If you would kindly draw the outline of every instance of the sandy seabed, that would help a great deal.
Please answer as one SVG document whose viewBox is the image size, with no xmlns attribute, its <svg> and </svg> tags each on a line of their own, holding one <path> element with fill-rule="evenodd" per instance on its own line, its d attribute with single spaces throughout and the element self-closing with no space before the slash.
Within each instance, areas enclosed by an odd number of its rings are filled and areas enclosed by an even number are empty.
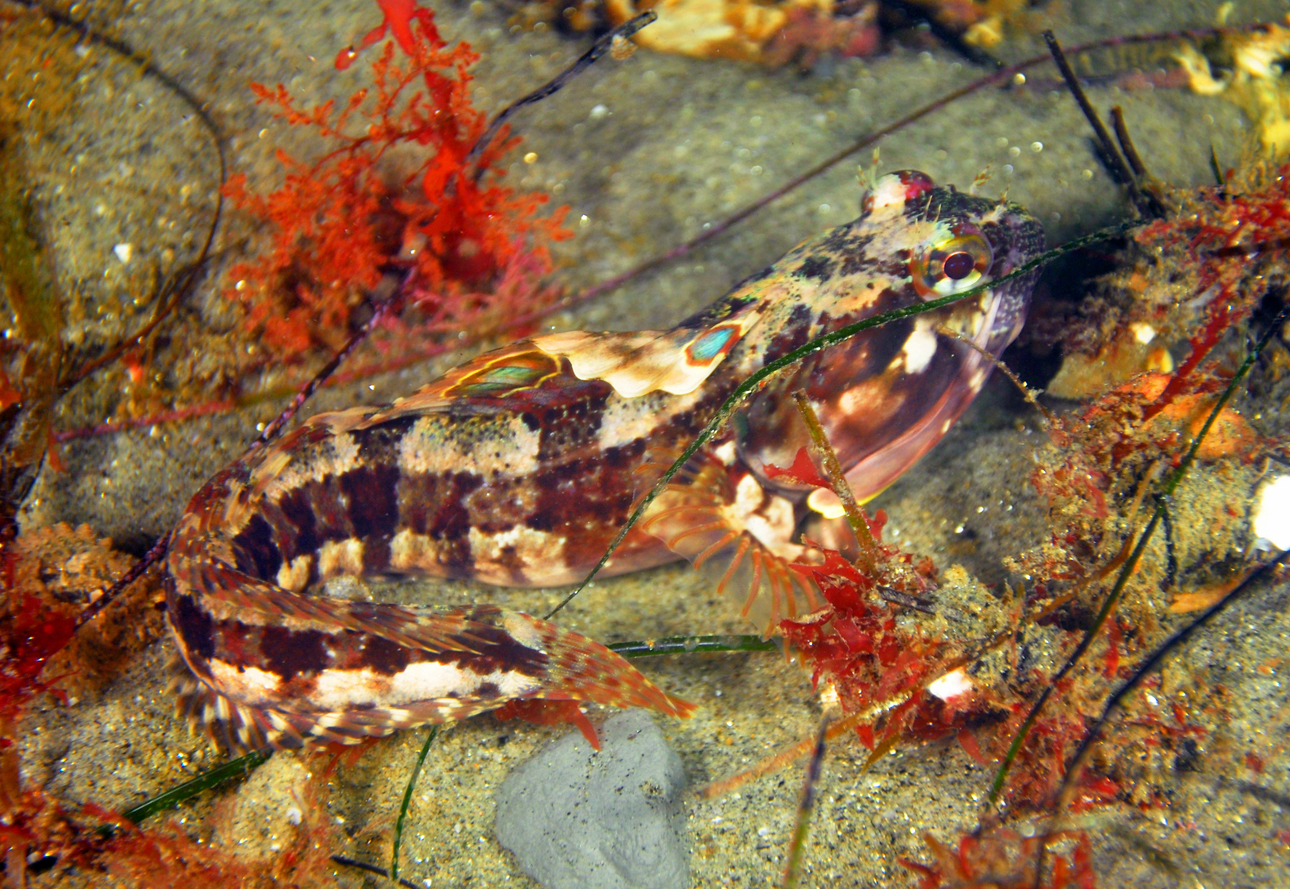
<svg viewBox="0 0 1290 889">
<path fill-rule="evenodd" d="M 509 185 L 546 191 L 567 205 L 575 239 L 561 246 L 562 283 L 573 292 L 682 241 L 859 136 L 982 73 L 947 50 L 897 48 L 878 59 L 841 61 L 809 74 L 638 52 L 626 61 L 608 60 L 514 122 L 525 143 L 510 165 Z M 1283 585 L 1236 606 L 1171 666 L 1227 688 L 1230 719 L 1206 738 L 1189 770 L 1167 776 L 1170 805 L 1143 810 L 1114 804 L 1086 814 L 1101 886 L 1241 886 L 1290 884 L 1290 768 L 1282 749 L 1287 726 L 1284 666 L 1259 670 L 1285 653 L 1288 591 Z M 100 94 L 32 155 L 45 215 L 66 220 L 51 244 L 62 276 L 89 288 L 81 336 L 108 342 L 114 330 L 101 304 L 120 297 L 112 285 L 167 248 L 191 251 L 211 208 L 215 161 L 201 131 L 164 89 L 116 65 L 102 65 Z M 694 719 L 661 723 L 689 776 L 688 837 L 694 886 L 778 884 L 799 798 L 801 765 L 760 778 L 717 800 L 699 799 L 694 792 L 812 734 L 822 711 L 801 669 L 770 653 L 663 657 L 642 667 L 662 688 L 702 706 Z M 120 34 L 205 101 L 229 137 L 229 164 L 259 188 L 277 184 L 276 146 L 306 155 L 312 146 L 254 102 L 247 82 L 282 83 L 305 104 L 346 97 L 360 84 L 363 65 L 337 73 L 331 60 L 380 16 L 371 0 L 319 3 L 159 2 L 135 3 L 118 24 Z M 1127 209 L 1090 150 L 1086 124 L 1065 92 L 989 90 L 966 98 L 881 141 L 881 170 L 913 168 L 964 188 L 988 168 L 985 193 L 1006 193 L 1045 223 L 1052 244 L 1124 216 Z M 1037 420 L 997 374 L 969 414 L 923 462 L 878 499 L 901 546 L 994 583 L 1003 576 L 1002 557 L 1037 545 L 1047 532 L 1043 506 L 1027 481 L 1043 433 Z M 907 886 L 912 880 L 896 859 L 927 860 L 924 831 L 951 842 L 976 824 L 992 775 L 954 744 L 900 748 L 864 771 L 868 750 L 851 740 L 829 749 L 806 858 L 803 886 Z M 136 548 L 168 530 L 203 481 L 236 456 L 280 405 L 264 404 L 243 411 L 69 443 L 62 450 L 68 473 L 45 471 L 24 511 L 24 526 L 87 522 L 99 533 Z M 28 778 L 73 799 L 125 808 L 213 766 L 222 756 L 175 718 L 166 688 L 167 639 L 104 693 L 63 708 L 49 700 L 32 710 L 23 756 Z M 492 835 L 493 792 L 513 766 L 565 730 L 481 717 L 442 732 L 431 749 L 412 804 L 404 849 L 405 876 L 425 886 L 530 885 Z M 551 323 L 593 329 L 665 328 L 805 238 L 855 217 L 859 196 L 855 166 L 871 161 L 866 150 L 687 258 Z M 596 584 L 563 613 L 562 623 L 601 641 L 745 630 L 689 568 L 674 566 Z M 1209 147 L 1234 160 L 1249 137 L 1248 122 L 1227 102 L 1180 90 L 1108 91 L 1093 95 L 1098 107 L 1121 103 L 1154 175 L 1177 186 L 1209 182 Z M 587 41 L 513 27 L 504 8 L 436 3 L 439 28 L 479 50 L 475 103 L 494 112 L 553 75 L 582 51 Z M 328 812 L 354 840 L 344 854 L 385 863 L 392 819 L 424 734 L 417 730 L 384 742 L 332 777 Z M 297 756 L 282 753 L 232 791 L 237 812 L 214 841 L 269 856 L 289 821 L 305 766 Z M 1064 43 L 1210 23 L 1217 3 L 1133 4 L 1073 1 L 1058 29 Z M 443 370 L 450 358 L 323 392 L 314 409 L 390 400 Z M 562 594 L 428 583 L 397 592 L 424 601 L 487 600 L 540 615 Z M 193 300 L 215 325 L 231 323 L 218 304 L 229 259 L 223 253 Z M 90 392 L 64 405 L 58 429 L 94 424 L 103 399 Z M 1212 479 L 1210 497 L 1246 503 L 1252 474 Z M 202 835 L 213 806 L 209 796 L 181 810 L 182 822 Z M 1234 770 L 1246 750 L 1272 751 L 1261 774 Z M 1002 46 L 1009 61 L 1043 51 L 1037 39 Z M 1282 14 L 1279 3 L 1239 9 L 1248 20 Z M 132 244 L 129 264 L 113 248 Z"/>
</svg>

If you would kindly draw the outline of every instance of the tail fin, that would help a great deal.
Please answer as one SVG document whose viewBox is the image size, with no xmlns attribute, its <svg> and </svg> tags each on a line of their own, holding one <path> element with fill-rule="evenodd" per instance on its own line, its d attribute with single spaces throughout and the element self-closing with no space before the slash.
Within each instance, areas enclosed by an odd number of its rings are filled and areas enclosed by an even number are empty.
<svg viewBox="0 0 1290 889">
<path fill-rule="evenodd" d="M 529 697 L 553 700 L 575 700 L 625 708 L 641 707 L 679 718 L 688 718 L 698 708 L 693 704 L 666 694 L 621 656 L 602 645 L 579 634 L 560 628 L 554 624 L 520 613 L 512 613 L 512 617 L 528 624 L 539 637 L 549 659 L 546 678 L 541 691 Z"/>
</svg>

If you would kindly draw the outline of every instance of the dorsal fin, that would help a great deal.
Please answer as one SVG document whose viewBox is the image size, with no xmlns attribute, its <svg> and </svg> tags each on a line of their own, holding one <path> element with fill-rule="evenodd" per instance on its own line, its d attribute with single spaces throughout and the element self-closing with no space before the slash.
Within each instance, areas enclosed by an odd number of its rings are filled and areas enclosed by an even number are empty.
<svg viewBox="0 0 1290 889">
<path fill-rule="evenodd" d="M 462 399 L 501 399 L 526 389 L 549 388 L 563 375 L 567 384 L 597 380 L 610 384 L 620 397 L 631 398 L 657 391 L 684 395 L 698 388 L 761 315 L 746 308 L 715 324 L 698 329 L 683 327 L 668 331 L 647 331 L 595 333 L 572 331 L 523 340 L 502 348 L 480 354 L 383 409 L 359 413 L 352 410 L 319 415 L 309 421 L 312 425 L 325 425 L 333 431 L 377 424 L 401 417 L 443 411 Z"/>
<path fill-rule="evenodd" d="M 537 348 L 532 340 L 521 340 L 502 348 L 483 353 L 455 367 L 411 394 L 397 399 L 388 407 L 373 413 L 363 421 L 362 426 L 370 426 L 405 416 L 415 416 L 447 410 L 453 403 L 465 398 L 496 399 L 527 389 L 532 389 L 565 373 L 559 358 Z"/>
<path fill-rule="evenodd" d="M 593 333 L 574 331 L 545 335 L 532 340 L 533 345 L 551 355 L 567 359 L 575 375 L 582 380 L 602 380 L 609 383 L 621 397 L 632 398 L 659 390 L 680 396 L 695 391 L 724 359 L 730 351 L 760 319 L 765 303 L 751 299 L 736 305 L 727 301 L 669 331 L 645 331 L 621 333 Z"/>
<path fill-rule="evenodd" d="M 526 389 L 549 388 L 563 376 L 567 384 L 598 380 L 608 383 L 620 397 L 631 398 L 657 391 L 681 395 L 695 391 L 762 316 L 766 301 L 750 298 L 733 302 L 729 298 L 669 331 L 595 332 L 571 331 L 522 340 L 474 357 L 385 408 L 361 408 L 318 414 L 303 424 L 302 429 L 322 428 L 333 433 L 372 426 L 398 418 L 445 411 L 462 399 L 500 399 Z"/>
</svg>

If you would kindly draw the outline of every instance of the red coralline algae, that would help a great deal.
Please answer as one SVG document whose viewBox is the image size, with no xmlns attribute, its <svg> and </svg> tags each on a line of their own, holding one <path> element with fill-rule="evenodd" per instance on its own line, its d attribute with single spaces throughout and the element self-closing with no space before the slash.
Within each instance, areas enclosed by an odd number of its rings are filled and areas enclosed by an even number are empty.
<svg viewBox="0 0 1290 889">
<path fill-rule="evenodd" d="M 270 247 L 256 260 L 235 265 L 230 295 L 248 306 L 247 324 L 278 357 L 291 358 L 314 346 L 336 347 L 350 335 L 351 316 L 386 272 L 416 270 L 413 298 L 418 317 L 404 320 L 424 333 L 488 328 L 514 316 L 529 314 L 554 300 L 555 292 L 539 283 L 553 267 L 547 244 L 571 236 L 561 225 L 567 207 L 540 217 L 546 194 L 517 192 L 497 185 L 500 159 L 520 141 L 502 132 L 472 160 L 469 155 L 487 127 L 486 117 L 470 103 L 471 66 L 479 57 L 465 42 L 449 46 L 435 26 L 432 12 L 408 0 L 381 0 L 385 21 L 360 41 L 360 49 L 392 35 L 371 65 L 372 85 L 355 93 L 341 110 L 332 101 L 311 109 L 301 108 L 283 86 L 251 85 L 259 101 L 276 107 L 276 115 L 290 125 L 310 128 L 335 147 L 316 162 L 307 164 L 280 150 L 277 155 L 287 177 L 280 189 L 265 196 L 248 191 L 245 175 L 232 177 L 225 191 L 233 203 L 270 228 Z M 396 171 L 388 156 L 395 147 L 415 152 L 414 168 Z M 350 49 L 337 60 L 344 69 L 358 52 Z"/>
<path fill-rule="evenodd" d="M 1042 844 L 1041 839 L 1023 837 L 1010 830 L 997 828 L 979 835 L 962 836 L 956 849 L 942 843 L 929 833 L 923 837 L 935 861 L 929 866 L 899 858 L 900 865 L 920 876 L 919 889 L 1048 889 L 1095 889 L 1095 877 L 1091 867 L 1091 845 L 1085 833 L 1074 834 L 1076 844 L 1069 858 L 1062 855 L 1049 855 L 1047 873 L 1036 873 Z"/>
<path fill-rule="evenodd" d="M 974 644 L 930 628 L 926 621 L 903 619 L 904 606 L 888 600 L 894 592 L 917 599 L 928 591 L 935 572 L 929 562 L 920 563 L 890 544 L 880 543 L 885 517 L 880 513 L 868 523 L 877 543 L 873 571 L 861 569 L 835 550 L 819 549 L 810 563 L 792 566 L 812 579 L 828 605 L 813 613 L 778 624 L 787 645 L 810 671 L 814 685 L 828 689 L 874 759 L 898 745 L 954 738 L 977 762 L 1001 761 L 1027 709 L 1026 698 L 1043 685 L 1042 675 L 1027 670 L 1010 685 L 994 689 L 958 672 L 1005 642 L 1011 635 L 978 638 Z M 1008 802 L 1030 812 L 1050 805 L 1065 773 L 1065 758 L 1086 732 L 1086 720 L 1078 708 L 1056 712 L 1038 722 L 1030 734 L 1006 791 Z M 1117 798 L 1104 776 L 1089 771 L 1079 785 L 1080 805 L 1104 804 Z M 815 485 L 825 483 L 803 450 L 791 468 L 766 467 L 769 475 Z"/>
<path fill-rule="evenodd" d="M 1191 294 L 1186 304 L 1195 314 L 1186 329 L 1197 331 L 1190 338 L 1191 351 L 1153 404 L 1147 407 L 1144 418 L 1149 420 L 1189 388 L 1191 374 L 1232 326 L 1247 318 L 1268 289 L 1268 277 L 1278 278 L 1280 257 L 1290 237 L 1290 166 L 1264 161 L 1246 166 L 1239 175 L 1229 170 L 1224 186 L 1178 193 L 1180 212 L 1145 227 L 1137 236 L 1138 243 L 1157 251 L 1181 250 L 1196 272 Z"/>
<path fill-rule="evenodd" d="M 8 736 L 23 708 L 32 696 L 48 689 L 52 680 L 41 680 L 40 676 L 48 660 L 66 645 L 75 628 L 74 618 L 54 613 L 47 604 L 37 596 L 20 593 L 15 600 L 5 603 L 4 623 L 0 635 L 0 747 L 8 747 L 12 740 Z"/>
<path fill-rule="evenodd" d="M 901 608 L 878 597 L 878 583 L 909 587 L 906 593 L 923 593 L 932 570 L 929 563 L 912 570 L 912 559 L 893 546 L 877 546 L 877 577 L 870 577 L 833 549 L 818 550 L 819 563 L 793 565 L 794 570 L 810 577 L 829 605 L 801 618 L 782 621 L 779 626 L 785 640 L 811 671 L 813 684 L 832 686 L 844 713 L 862 715 L 857 734 L 870 749 L 886 749 L 904 736 L 929 737 L 955 733 L 951 717 L 933 733 L 926 715 L 921 720 L 922 735 L 911 730 L 927 700 L 926 686 L 949 670 L 957 649 L 918 630 L 899 627 L 896 617 Z M 767 466 L 767 473 L 809 483 L 824 482 L 802 449 L 791 469 Z M 865 519 L 875 540 L 879 540 L 886 517 L 880 512 L 872 519 Z"/>
</svg>

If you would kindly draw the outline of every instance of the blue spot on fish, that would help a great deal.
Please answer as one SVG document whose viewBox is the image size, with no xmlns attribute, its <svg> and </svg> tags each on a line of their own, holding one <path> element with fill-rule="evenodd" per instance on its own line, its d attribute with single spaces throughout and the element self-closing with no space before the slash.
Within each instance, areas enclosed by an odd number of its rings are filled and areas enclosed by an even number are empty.
<svg viewBox="0 0 1290 889">
<path fill-rule="evenodd" d="M 710 362 L 724 353 L 733 342 L 737 330 L 733 327 L 725 327 L 711 330 L 693 342 L 687 349 L 687 356 L 692 363 L 705 364 Z"/>
</svg>

